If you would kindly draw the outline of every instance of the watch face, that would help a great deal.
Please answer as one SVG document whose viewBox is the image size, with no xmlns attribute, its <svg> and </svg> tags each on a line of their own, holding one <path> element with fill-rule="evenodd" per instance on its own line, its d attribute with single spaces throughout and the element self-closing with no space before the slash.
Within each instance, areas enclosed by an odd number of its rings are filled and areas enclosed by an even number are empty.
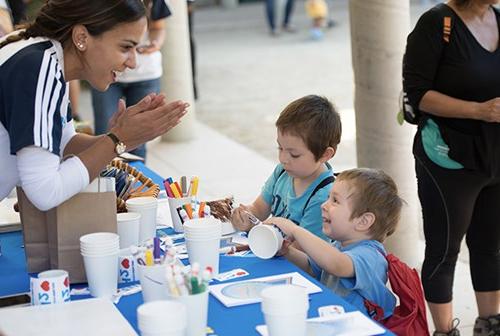
<svg viewBox="0 0 500 336">
<path fill-rule="evenodd" d="M 120 142 L 116 144 L 115 150 L 118 155 L 123 154 L 126 150 L 126 145 L 121 142 Z"/>
</svg>

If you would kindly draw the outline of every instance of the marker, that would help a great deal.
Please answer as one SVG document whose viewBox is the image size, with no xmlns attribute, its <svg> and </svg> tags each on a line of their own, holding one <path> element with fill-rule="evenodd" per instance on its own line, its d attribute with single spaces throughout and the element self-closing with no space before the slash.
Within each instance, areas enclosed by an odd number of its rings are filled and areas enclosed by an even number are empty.
<svg viewBox="0 0 500 336">
<path fill-rule="evenodd" d="M 175 182 L 170 184 L 172 191 L 173 194 L 175 198 L 181 198 L 180 186 L 178 190 L 178 186 L 177 182 Z"/>
<path fill-rule="evenodd" d="M 192 187 L 191 194 L 192 196 L 196 196 L 198 191 L 199 179 L 199 177 L 197 176 L 193 176 L 192 179 Z"/>
<path fill-rule="evenodd" d="M 211 213 L 211 210 L 209 205 L 206 205 L 204 208 L 204 216 L 202 217 L 210 217 Z"/>
<path fill-rule="evenodd" d="M 182 176 L 181 179 L 181 183 L 182 195 L 183 197 L 187 196 L 187 180 L 186 176 Z"/>
<path fill-rule="evenodd" d="M 219 249 L 219 253 L 222 254 L 233 254 L 237 252 L 250 250 L 249 245 L 236 245 L 234 246 L 227 246 Z"/>
<path fill-rule="evenodd" d="M 186 203 L 183 207 L 186 211 L 190 219 L 194 218 L 193 217 L 193 209 L 190 203 Z"/>
<path fill-rule="evenodd" d="M 202 277 L 202 282 L 200 290 L 202 290 L 199 292 L 204 292 L 208 286 L 209 283 L 212 278 L 212 268 L 209 266 L 207 266 L 203 272 Z"/>
<path fill-rule="evenodd" d="M 170 294 L 175 297 L 178 297 L 180 293 L 176 285 L 172 269 L 171 267 L 167 266 L 166 269 L 166 279 L 168 286 Z"/>
<path fill-rule="evenodd" d="M 180 218 L 181 218 L 182 222 L 183 223 L 190 219 L 190 218 L 188 214 L 185 209 L 180 208 L 180 210 L 178 210 Z"/>
<path fill-rule="evenodd" d="M 204 217 L 204 209 L 206 205 L 206 202 L 201 202 L 199 207 L 198 214 L 199 217 L 202 218 Z"/>
<path fill-rule="evenodd" d="M 165 188 L 166 193 L 168 197 L 173 198 L 174 196 L 171 189 L 169 182 L 166 179 L 165 181 L 164 179 L 163 184 Z"/>
<path fill-rule="evenodd" d="M 154 264 L 153 259 L 153 255 L 151 251 L 151 250 L 147 249 L 149 250 L 146 250 L 145 254 L 146 264 L 148 266 L 152 266 Z"/>
<path fill-rule="evenodd" d="M 153 249 L 154 263 L 156 264 L 160 262 L 161 256 L 160 242 L 159 238 L 155 237 L 154 236 L 153 241 L 154 246 Z"/>
<path fill-rule="evenodd" d="M 191 286 L 191 294 L 196 294 L 200 293 L 200 287 L 198 282 L 199 264 L 195 262 L 195 263 L 192 264 L 191 271 L 191 276 L 190 280 Z"/>
</svg>

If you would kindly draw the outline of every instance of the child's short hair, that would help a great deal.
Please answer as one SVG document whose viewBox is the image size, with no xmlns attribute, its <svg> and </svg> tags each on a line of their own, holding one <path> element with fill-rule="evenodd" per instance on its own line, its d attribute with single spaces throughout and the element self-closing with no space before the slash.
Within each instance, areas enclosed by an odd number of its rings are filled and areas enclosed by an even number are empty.
<svg viewBox="0 0 500 336">
<path fill-rule="evenodd" d="M 358 168 L 344 171 L 338 175 L 336 181 L 347 181 L 352 189 L 351 199 L 352 210 L 351 219 L 356 218 L 367 212 L 372 212 L 375 216 L 375 221 L 370 230 L 373 239 L 382 242 L 389 236 L 394 233 L 400 218 L 401 211 L 404 201 L 398 194 L 397 186 L 391 177 L 381 170 L 366 168 Z"/>
<path fill-rule="evenodd" d="M 304 142 L 308 148 L 314 155 L 316 160 L 320 159 L 324 152 L 328 147 L 336 148 L 340 141 L 342 132 L 340 116 L 331 102 L 327 98 L 314 95 L 308 95 L 292 102 L 282 111 L 276 123 L 276 126 L 280 132 L 300 137 Z"/>
</svg>

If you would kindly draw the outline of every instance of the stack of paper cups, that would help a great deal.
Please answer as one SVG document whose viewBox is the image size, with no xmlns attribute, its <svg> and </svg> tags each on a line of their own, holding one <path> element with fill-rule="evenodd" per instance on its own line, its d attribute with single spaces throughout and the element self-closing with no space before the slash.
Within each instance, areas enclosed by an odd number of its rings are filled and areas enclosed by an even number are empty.
<svg viewBox="0 0 500 336">
<path fill-rule="evenodd" d="M 137 197 L 126 200 L 126 207 L 128 212 L 141 213 L 139 235 L 139 242 L 143 242 L 150 239 L 154 238 L 156 235 L 156 226 L 157 204 L 157 199 L 153 197 Z"/>
<path fill-rule="evenodd" d="M 80 237 L 80 248 L 84 263 L 85 270 L 89 287 L 90 293 L 93 297 L 109 298 L 116 293 L 117 289 L 118 260 L 119 248 L 119 237 L 116 233 L 100 232 L 85 235 Z"/>
<path fill-rule="evenodd" d="M 141 213 L 127 212 L 129 213 L 117 213 L 117 232 L 120 237 L 120 248 L 123 249 L 128 248 L 132 245 L 138 246 L 140 242 L 139 239 Z"/>
<path fill-rule="evenodd" d="M 184 224 L 184 229 L 186 245 L 190 264 L 196 262 L 200 264 L 200 269 L 203 270 L 208 266 L 212 268 L 212 272 L 213 276 L 218 275 L 219 263 L 219 256 L 220 240 L 222 232 L 222 226 L 220 221 L 211 217 L 188 220 Z"/>
<path fill-rule="evenodd" d="M 175 301 L 155 301 L 140 305 L 137 310 L 138 326 L 142 336 L 184 336 L 185 334 L 187 323 L 187 314 L 185 305 L 183 303 Z"/>
<path fill-rule="evenodd" d="M 307 291 L 304 287 L 293 285 L 276 285 L 264 289 L 261 293 L 262 300 L 261 309 L 263 313 L 268 330 L 270 336 L 306 336 L 306 321 L 309 304 Z"/>
</svg>

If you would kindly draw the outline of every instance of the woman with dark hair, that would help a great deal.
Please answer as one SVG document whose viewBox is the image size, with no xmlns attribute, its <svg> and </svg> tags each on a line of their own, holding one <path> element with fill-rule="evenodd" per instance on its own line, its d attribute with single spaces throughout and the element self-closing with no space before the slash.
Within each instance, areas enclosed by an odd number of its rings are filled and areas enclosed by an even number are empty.
<svg viewBox="0 0 500 336">
<path fill-rule="evenodd" d="M 46 210 L 58 205 L 80 191 L 118 154 L 136 147 L 166 132 L 179 123 L 189 104 L 178 101 L 167 104 L 163 95 L 149 94 L 137 104 L 126 109 L 122 100 L 110 124 L 110 133 L 96 137 L 75 133 L 71 116 L 68 94 L 68 82 L 77 79 L 87 80 L 95 89 L 104 91 L 116 80 L 117 74 L 136 66 L 136 49 L 146 28 L 146 10 L 142 0 L 47 0 L 35 20 L 24 28 L 0 39 L 0 169 L 0 201 L 17 185 L 21 186 L 32 203 L 41 210 Z"/>
<path fill-rule="evenodd" d="M 426 298 L 432 315 L 436 331 L 433 335 L 459 335 L 457 320 L 453 320 L 452 303 L 452 290 L 455 267 L 462 240 L 465 236 L 469 250 L 471 275 L 479 314 L 474 327 L 474 335 L 500 335 L 500 150 L 500 56 L 499 39 L 500 13 L 494 6 L 500 0 L 451 0 L 444 4 L 439 4 L 422 15 L 408 39 L 403 65 L 403 82 L 406 112 L 420 116 L 413 149 L 415 160 L 419 196 L 422 207 L 426 243 L 425 258 L 422 268 L 422 280 Z"/>
</svg>

